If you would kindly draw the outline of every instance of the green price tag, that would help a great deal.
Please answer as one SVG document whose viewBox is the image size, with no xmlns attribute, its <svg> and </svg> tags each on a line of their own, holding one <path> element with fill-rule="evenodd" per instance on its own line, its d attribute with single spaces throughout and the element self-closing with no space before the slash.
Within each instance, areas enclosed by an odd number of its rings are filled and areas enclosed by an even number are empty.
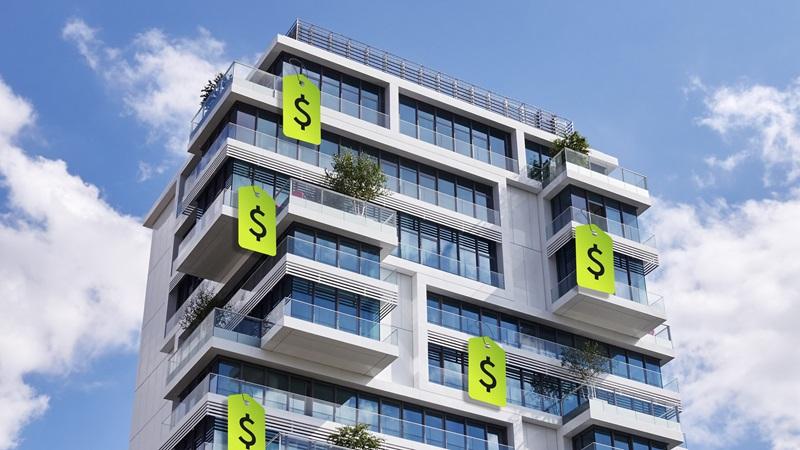
<svg viewBox="0 0 800 450">
<path fill-rule="evenodd" d="M 485 336 L 470 338 L 468 342 L 468 394 L 471 399 L 501 407 L 506 405 L 507 398 L 506 383 L 506 355 L 504 350 L 490 338 Z"/>
<path fill-rule="evenodd" d="M 228 450 L 265 450 L 265 440 L 266 436 L 265 425 L 265 409 L 250 396 L 246 394 L 234 394 L 228 396 L 227 434 Z"/>
<path fill-rule="evenodd" d="M 238 189 L 238 243 L 241 248 L 272 256 L 276 255 L 276 206 L 273 198 L 262 189 L 256 186 L 243 186 Z"/>
<path fill-rule="evenodd" d="M 318 87 L 303 74 L 285 75 L 283 79 L 283 116 L 282 120 L 283 132 L 286 136 L 315 145 L 321 144 L 321 127 L 320 123 L 321 115 L 321 96 Z"/>
<path fill-rule="evenodd" d="M 611 237 L 597 226 L 591 224 L 577 226 L 575 232 L 577 285 L 582 287 L 611 294 L 615 293 L 613 246 Z"/>
</svg>

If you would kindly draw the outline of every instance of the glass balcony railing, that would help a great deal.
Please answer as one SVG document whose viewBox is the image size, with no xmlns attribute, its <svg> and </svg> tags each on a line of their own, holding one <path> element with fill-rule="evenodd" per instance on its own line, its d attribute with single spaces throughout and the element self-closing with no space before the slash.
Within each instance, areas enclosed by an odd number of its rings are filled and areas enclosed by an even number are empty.
<svg viewBox="0 0 800 450">
<path fill-rule="evenodd" d="M 499 211 L 477 204 L 470 200 L 460 199 L 451 195 L 410 182 L 402 180 L 392 176 L 385 175 L 386 179 L 385 185 L 388 190 L 402 194 L 435 205 L 440 206 L 449 210 L 458 212 L 483 221 L 499 225 L 500 221 Z"/>
<path fill-rule="evenodd" d="M 507 157 L 503 154 L 496 153 L 491 151 L 487 148 L 470 143 L 435 131 L 404 120 L 400 120 L 400 132 L 406 135 L 440 147 L 492 165 L 515 173 L 519 172 L 517 160 Z"/>
<path fill-rule="evenodd" d="M 680 430 L 680 424 L 679 419 L 680 411 L 678 406 L 665 404 L 653 401 L 631 397 L 614 390 L 603 389 L 590 386 L 580 386 L 572 392 L 563 396 L 561 400 L 561 406 L 565 424 L 590 407 L 598 409 L 595 413 L 599 415 L 623 417 L 627 420 L 632 420 L 636 422 L 651 424 L 674 430 Z M 600 400 L 590 406 L 589 399 Z"/>
<path fill-rule="evenodd" d="M 264 320 L 244 315 L 227 309 L 215 308 L 208 315 L 191 333 L 187 339 L 181 343 L 173 354 L 168 358 L 168 370 L 167 381 L 170 381 L 203 346 L 209 340 L 213 337 L 217 337 L 251 346 L 260 347 L 263 334 L 265 330 Z"/>
<path fill-rule="evenodd" d="M 381 265 L 377 255 L 372 259 L 360 257 L 352 253 L 291 236 L 287 236 L 277 247 L 276 256 L 268 259 L 276 262 L 287 253 L 299 256 L 307 259 L 316 261 L 345 270 L 390 283 L 396 283 L 396 272 Z M 266 270 L 265 275 L 270 271 Z"/>
<path fill-rule="evenodd" d="M 402 244 L 393 251 L 394 255 L 404 259 L 477 281 L 500 288 L 505 287 L 503 274 L 489 269 L 488 267 L 480 267 L 471 262 L 460 261 L 437 253 L 426 251 L 414 246 Z"/>
<path fill-rule="evenodd" d="M 439 447 L 466 449 L 499 450 L 513 450 L 509 446 L 456 433 L 387 415 L 379 414 L 375 411 L 332 402 L 271 387 L 214 374 L 208 374 L 186 398 L 175 407 L 169 421 L 171 427 L 178 423 L 207 393 L 211 393 L 225 396 L 243 393 L 250 395 L 268 411 L 283 411 L 333 422 L 342 425 L 368 424 L 370 431 Z"/>
<path fill-rule="evenodd" d="M 368 122 L 388 129 L 389 123 L 388 115 L 372 107 L 348 100 L 340 96 L 325 92 L 324 87 L 319 87 L 321 94 L 321 104 L 322 106 Z M 284 61 L 282 68 L 282 73 L 301 73 L 301 67 Z M 373 100 L 377 101 L 377 98 Z"/>
<path fill-rule="evenodd" d="M 428 306 L 428 322 L 469 334 L 473 336 L 488 336 L 497 342 L 543 356 L 560 360 L 565 351 L 575 350 L 575 348 L 499 326 L 434 308 Z M 672 378 L 666 381 L 663 372 L 653 370 L 604 357 L 603 360 L 605 364 L 604 372 L 617 375 L 654 386 L 678 392 L 678 384 L 677 379 Z"/>
<path fill-rule="evenodd" d="M 327 189 L 312 184 L 298 179 L 292 179 L 289 185 L 276 190 L 275 195 L 276 203 L 280 200 L 279 210 L 288 204 L 286 200 L 288 197 L 289 202 L 302 202 L 305 207 L 315 209 L 330 217 L 334 215 L 348 222 L 360 222 L 366 225 L 379 225 L 389 230 L 396 231 L 396 212 L 392 210 Z"/>
<path fill-rule="evenodd" d="M 217 84 L 216 88 L 201 105 L 191 122 L 191 129 L 190 136 L 194 136 L 208 115 L 214 108 L 218 102 L 224 95 L 235 79 L 245 80 L 267 88 L 272 90 L 273 96 L 280 86 L 280 78 L 274 75 L 256 68 L 237 62 L 233 62 L 223 75 L 221 81 Z"/>
<path fill-rule="evenodd" d="M 612 170 L 608 169 L 603 165 L 593 163 L 590 155 L 585 154 L 569 149 L 564 149 L 552 158 L 541 169 L 541 177 L 542 185 L 546 186 L 566 169 L 566 164 L 569 163 L 618 180 L 628 185 L 643 189 L 647 189 L 647 178 L 643 175 L 637 173 L 633 171 L 619 167 Z M 538 172 L 534 169 L 533 173 L 534 175 Z"/>
<path fill-rule="evenodd" d="M 641 304 L 663 312 L 664 310 L 663 296 L 646 291 L 646 289 L 630 285 L 617 281 L 615 284 L 615 296 Z M 577 282 L 575 272 L 572 273 L 557 283 L 557 284 L 551 291 L 552 302 L 554 303 L 573 288 L 577 286 Z"/>
<path fill-rule="evenodd" d="M 206 290 L 214 295 L 217 293 L 215 289 L 216 283 L 210 280 L 203 280 L 193 291 L 178 309 L 168 319 L 165 324 L 165 336 L 178 324 L 185 313 L 186 309 L 188 306 L 201 290 Z"/>
<path fill-rule="evenodd" d="M 266 334 L 283 316 L 287 316 L 303 320 L 374 340 L 396 345 L 398 341 L 398 328 L 390 325 L 382 323 L 378 320 L 372 320 L 312 304 L 305 301 L 290 298 L 286 298 L 273 308 L 266 318 Z M 375 319 L 379 318 L 379 312 L 374 310 Z"/>
<path fill-rule="evenodd" d="M 507 403 L 552 414 L 561 415 L 561 404 L 560 399 L 532 391 L 510 391 L 507 395 Z M 446 368 L 428 365 L 428 372 L 429 380 L 433 383 L 461 390 L 466 392 L 468 386 L 467 375 L 458 371 Z"/>
<path fill-rule="evenodd" d="M 326 92 L 321 92 L 321 103 L 323 107 L 329 108 L 382 127 L 387 128 L 389 125 L 388 115 L 375 109 L 356 103 Z"/>
<path fill-rule="evenodd" d="M 223 206 L 236 207 L 238 203 L 238 193 L 230 188 L 227 188 L 220 192 L 216 198 L 200 217 L 196 219 L 194 224 L 181 241 L 178 246 L 177 255 L 181 255 L 187 248 L 193 246 L 200 237 L 206 232 L 209 227 L 221 212 Z"/>
<path fill-rule="evenodd" d="M 580 224 L 591 224 L 599 226 L 605 232 L 654 247 L 656 244 L 654 235 L 647 235 L 641 232 L 639 228 L 597 215 L 575 207 L 569 207 L 558 215 L 547 227 L 546 232 L 548 239 L 572 222 L 576 222 Z"/>
<path fill-rule="evenodd" d="M 662 324 L 646 335 L 641 339 L 649 340 L 660 346 L 672 349 L 674 347 L 672 339 L 670 325 Z"/>
</svg>

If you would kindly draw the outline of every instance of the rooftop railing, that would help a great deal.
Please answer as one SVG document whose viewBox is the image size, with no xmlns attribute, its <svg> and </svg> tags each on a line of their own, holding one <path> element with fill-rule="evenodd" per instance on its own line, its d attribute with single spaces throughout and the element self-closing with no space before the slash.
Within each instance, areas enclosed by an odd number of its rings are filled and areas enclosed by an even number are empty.
<svg viewBox="0 0 800 450">
<path fill-rule="evenodd" d="M 494 340 L 510 346 L 551 358 L 560 359 L 565 352 L 576 350 L 575 348 L 509 329 L 493 324 L 434 308 L 428 306 L 428 318 L 432 323 L 469 334 L 475 336 L 489 336 Z M 607 357 L 601 357 L 604 364 L 604 373 L 615 374 L 630 379 L 672 391 L 678 392 L 678 381 L 674 378 L 667 380 L 662 372 L 648 369 L 612 359 Z"/>
<path fill-rule="evenodd" d="M 505 288 L 504 278 L 503 274 L 489 269 L 488 267 L 479 267 L 473 262 L 462 261 L 406 244 L 402 244 L 395 248 L 393 254 L 398 257 L 470 279 L 501 288 Z"/>
<path fill-rule="evenodd" d="M 603 165 L 592 163 L 592 157 L 589 155 L 566 148 L 550 159 L 541 169 L 542 186 L 546 186 L 565 170 L 567 163 L 573 164 L 620 181 L 626 184 L 643 189 L 647 190 L 647 179 L 645 176 L 630 170 L 619 167 L 610 170 Z"/>
<path fill-rule="evenodd" d="M 664 309 L 664 301 L 663 296 L 649 292 L 645 289 L 617 281 L 615 283 L 615 296 L 641 304 L 652 308 L 658 310 L 663 313 Z M 577 286 L 576 272 L 572 272 L 560 281 L 552 288 L 551 293 L 552 302 L 554 303 L 573 288 Z"/>
<path fill-rule="evenodd" d="M 599 226 L 605 232 L 622 237 L 647 245 L 655 247 L 656 243 L 654 234 L 646 235 L 637 227 L 626 224 L 574 207 L 569 207 L 562 212 L 547 226 L 546 231 L 547 238 L 550 238 L 563 228 L 573 221 L 581 224 L 591 224 Z"/>
<path fill-rule="evenodd" d="M 554 134 L 562 136 L 568 135 L 574 130 L 572 122 L 553 113 L 498 94 L 394 55 L 309 23 L 297 20 L 286 35 L 297 40 L 336 54 L 371 67 L 468 103 Z"/>
<path fill-rule="evenodd" d="M 442 148 L 492 165 L 496 167 L 516 173 L 519 171 L 517 160 L 507 157 L 503 154 L 492 151 L 488 148 L 476 145 L 466 141 L 458 139 L 453 136 L 443 134 L 428 128 L 422 127 L 416 124 L 402 120 L 400 120 L 400 132 L 405 135 L 424 141 Z"/>
<path fill-rule="evenodd" d="M 170 428 L 174 425 L 199 402 L 206 393 L 211 393 L 226 396 L 235 394 L 246 393 L 252 397 L 268 411 L 285 411 L 296 414 L 313 417 L 343 425 L 367 424 L 370 431 L 439 447 L 450 448 L 462 448 L 490 450 L 512 450 L 512 447 L 499 444 L 415 422 L 377 413 L 375 411 L 332 402 L 275 388 L 215 374 L 208 374 L 188 396 L 173 409 L 173 415 L 169 418 Z"/>
</svg>

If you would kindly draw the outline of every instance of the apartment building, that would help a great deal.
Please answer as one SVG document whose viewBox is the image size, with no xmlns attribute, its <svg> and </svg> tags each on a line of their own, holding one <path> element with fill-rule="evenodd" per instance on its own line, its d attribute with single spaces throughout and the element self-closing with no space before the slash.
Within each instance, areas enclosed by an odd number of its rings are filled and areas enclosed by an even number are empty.
<svg viewBox="0 0 800 450">
<path fill-rule="evenodd" d="M 286 34 L 277 35 L 254 66 L 233 62 L 191 123 L 187 150 L 190 157 L 157 201 L 143 222 L 153 233 L 130 446 L 134 450 L 227 449 L 227 395 L 245 392 L 265 407 L 267 448 L 335 448 L 324 441 L 338 426 L 365 423 L 391 449 L 659 450 L 683 445 L 677 383 L 667 375 L 674 353 L 662 298 L 647 289 L 647 275 L 660 265 L 654 241 L 639 224 L 639 217 L 651 206 L 646 177 L 621 167 L 615 157 L 591 148 L 588 155 L 566 149 L 552 157 L 553 141 L 574 131 L 572 122 L 558 115 L 487 90 L 298 19 Z M 322 143 L 313 146 L 282 134 L 282 76 L 291 70 L 305 73 L 321 90 Z M 277 206 L 277 254 L 269 257 L 237 246 L 237 188 L 255 184 L 273 197 Z M 489 336 L 506 351 L 507 405 L 497 407 L 474 401 L 467 394 L 467 340 L 475 336 Z M 575 228 L 591 222 L 613 238 L 615 292 L 607 295 L 576 285 Z M 347 151 L 372 157 L 385 173 L 387 193 L 371 203 L 357 200 L 326 188 L 325 176 L 334 156 Z M 588 388 L 561 364 L 562 354 L 595 342 L 603 355 L 603 371 Z M 221 305 L 187 326 L 184 312 L 201 295 Z"/>
</svg>

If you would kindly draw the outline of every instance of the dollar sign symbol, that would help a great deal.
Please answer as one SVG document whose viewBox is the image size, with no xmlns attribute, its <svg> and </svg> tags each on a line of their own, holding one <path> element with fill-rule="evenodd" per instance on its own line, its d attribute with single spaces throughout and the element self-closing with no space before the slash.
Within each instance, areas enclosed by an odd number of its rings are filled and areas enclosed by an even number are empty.
<svg viewBox="0 0 800 450">
<path fill-rule="evenodd" d="M 301 94 L 301 96 L 295 100 L 294 104 L 298 111 L 305 116 L 305 120 L 303 122 L 296 117 L 294 117 L 294 121 L 301 127 L 302 131 L 304 131 L 306 127 L 311 124 L 311 117 L 306 111 L 301 108 L 301 103 L 305 103 L 306 106 L 310 105 L 310 102 L 306 99 L 304 94 Z"/>
<path fill-rule="evenodd" d="M 249 230 L 254 236 L 259 243 L 262 238 L 266 236 L 267 232 L 266 227 L 260 222 L 256 216 L 257 215 L 265 216 L 265 213 L 261 211 L 260 205 L 256 205 L 256 207 L 250 211 L 250 216 L 252 221 L 260 227 L 260 232 L 256 232 L 252 227 Z"/>
<path fill-rule="evenodd" d="M 495 377 L 490 373 L 486 367 L 487 366 L 494 368 L 495 364 L 491 362 L 491 358 L 487 355 L 484 360 L 480 362 L 480 367 L 483 372 L 492 380 L 488 383 L 482 379 L 478 381 L 485 387 L 488 394 L 497 386 L 497 381 Z"/>
<path fill-rule="evenodd" d="M 587 267 L 587 269 L 595 278 L 595 280 L 599 280 L 600 276 L 601 276 L 605 273 L 605 269 L 602 263 L 595 258 L 594 253 L 601 255 L 603 254 L 596 243 L 592 247 L 587 250 L 587 256 L 595 263 L 599 266 L 599 270 L 595 270 L 591 267 Z"/>
<path fill-rule="evenodd" d="M 243 431 L 249 435 L 249 437 L 246 441 L 241 435 L 237 438 L 245 445 L 247 450 L 252 446 L 256 444 L 256 435 L 244 425 L 247 421 L 251 426 L 255 423 L 250 417 L 249 413 L 248 413 L 239 420 L 239 424 Z"/>
</svg>

